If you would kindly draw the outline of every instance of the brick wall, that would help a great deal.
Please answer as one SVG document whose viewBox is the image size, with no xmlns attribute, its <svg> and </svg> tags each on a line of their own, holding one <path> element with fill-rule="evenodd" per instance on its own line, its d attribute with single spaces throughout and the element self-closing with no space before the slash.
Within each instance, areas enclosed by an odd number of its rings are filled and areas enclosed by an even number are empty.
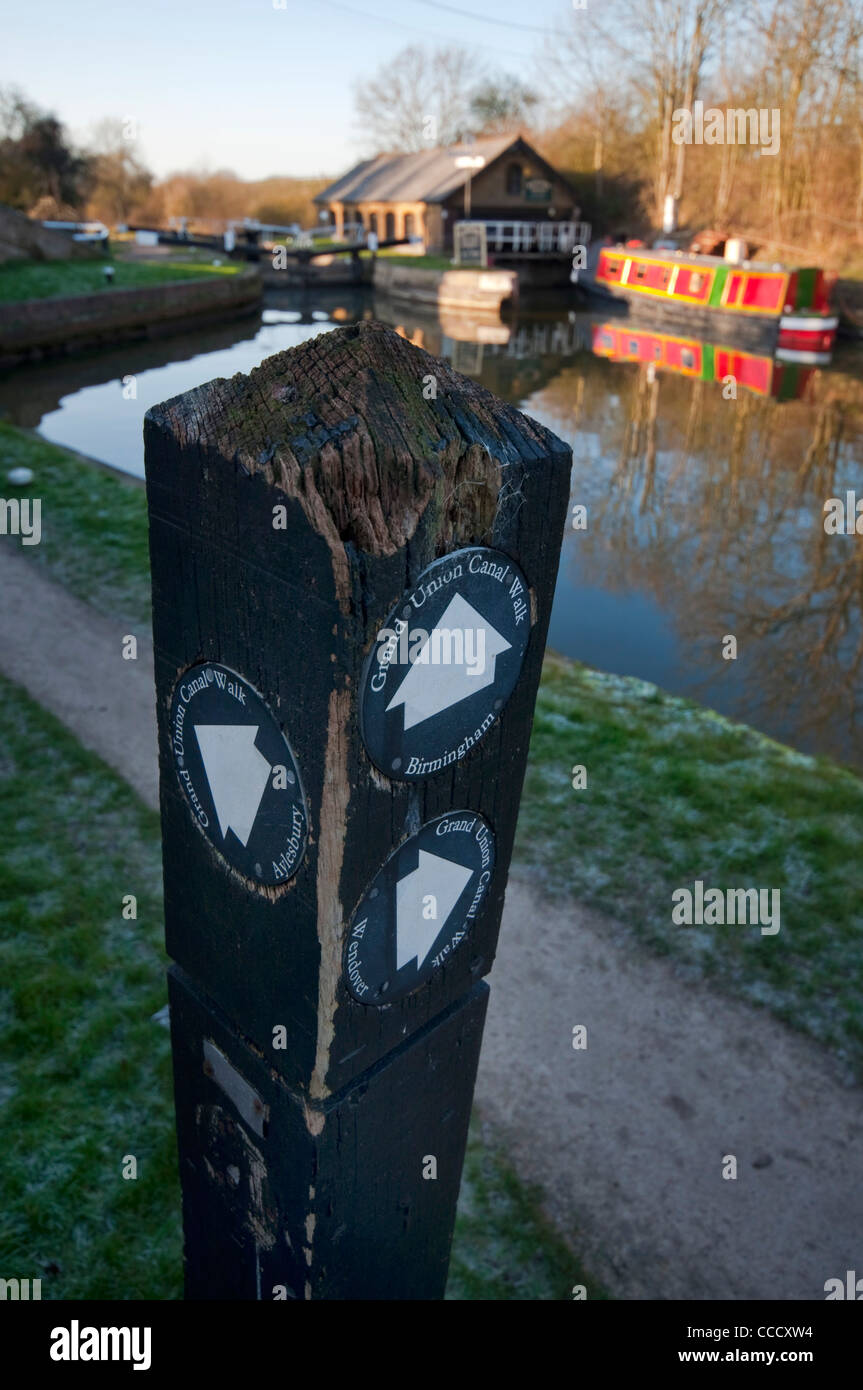
<svg viewBox="0 0 863 1390">
<path fill-rule="evenodd" d="M 261 301 L 262 283 L 256 271 L 245 271 L 237 275 L 176 282 L 152 287 L 117 290 L 108 288 L 88 295 L 4 303 L 0 320 L 0 363 L 102 341 L 117 341 L 177 330 L 201 320 L 227 318 L 255 307 Z"/>
</svg>

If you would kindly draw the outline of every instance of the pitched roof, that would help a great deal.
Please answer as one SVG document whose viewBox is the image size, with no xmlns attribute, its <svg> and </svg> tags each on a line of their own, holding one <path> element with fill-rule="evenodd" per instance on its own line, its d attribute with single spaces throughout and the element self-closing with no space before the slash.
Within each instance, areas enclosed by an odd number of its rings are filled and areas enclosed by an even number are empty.
<svg viewBox="0 0 863 1390">
<path fill-rule="evenodd" d="M 333 201 L 441 202 L 466 183 L 470 169 L 456 167 L 455 160 L 459 155 L 483 155 L 487 166 L 522 138 L 511 133 L 502 136 L 478 138 L 473 143 L 409 153 L 385 153 L 360 163 L 314 198 L 315 204 Z"/>
</svg>

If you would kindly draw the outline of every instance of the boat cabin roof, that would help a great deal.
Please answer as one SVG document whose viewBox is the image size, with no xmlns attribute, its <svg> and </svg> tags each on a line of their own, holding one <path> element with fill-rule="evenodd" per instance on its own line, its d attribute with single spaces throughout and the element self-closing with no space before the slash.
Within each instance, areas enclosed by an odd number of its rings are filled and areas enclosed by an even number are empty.
<svg viewBox="0 0 863 1390">
<path fill-rule="evenodd" d="M 687 262 L 707 266 L 730 265 L 749 270 L 775 272 L 788 272 L 789 266 L 776 262 L 771 263 L 748 260 L 737 262 L 727 260 L 723 257 L 681 250 L 628 247 L 622 244 L 615 244 L 604 249 L 627 256 L 642 258 L 658 262 Z"/>
</svg>

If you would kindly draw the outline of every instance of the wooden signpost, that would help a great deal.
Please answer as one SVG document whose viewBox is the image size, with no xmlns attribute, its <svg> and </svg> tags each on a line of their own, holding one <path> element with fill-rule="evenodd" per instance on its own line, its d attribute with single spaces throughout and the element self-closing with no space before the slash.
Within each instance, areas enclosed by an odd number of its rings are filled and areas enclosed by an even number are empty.
<svg viewBox="0 0 863 1390">
<path fill-rule="evenodd" d="M 188 1298 L 440 1299 L 443 1295 L 487 996 L 486 975 L 494 956 L 569 492 L 570 450 L 548 431 L 378 323 L 334 331 L 269 359 L 248 376 L 212 382 L 147 412 L 145 430 L 153 589 L 167 943 Z"/>
</svg>

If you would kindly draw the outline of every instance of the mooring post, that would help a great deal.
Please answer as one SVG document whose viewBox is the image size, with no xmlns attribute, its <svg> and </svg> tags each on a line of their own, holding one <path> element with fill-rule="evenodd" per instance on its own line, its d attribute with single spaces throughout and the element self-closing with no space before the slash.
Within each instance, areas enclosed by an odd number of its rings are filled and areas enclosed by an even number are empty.
<svg viewBox="0 0 863 1390">
<path fill-rule="evenodd" d="M 211 382 L 148 411 L 145 427 L 160 757 L 165 903 L 176 1105 L 184 1214 L 187 1298 L 405 1299 L 443 1297 L 491 966 L 496 945 L 569 492 L 570 450 L 550 432 L 378 323 L 334 331 L 267 360 L 249 375 Z"/>
</svg>

